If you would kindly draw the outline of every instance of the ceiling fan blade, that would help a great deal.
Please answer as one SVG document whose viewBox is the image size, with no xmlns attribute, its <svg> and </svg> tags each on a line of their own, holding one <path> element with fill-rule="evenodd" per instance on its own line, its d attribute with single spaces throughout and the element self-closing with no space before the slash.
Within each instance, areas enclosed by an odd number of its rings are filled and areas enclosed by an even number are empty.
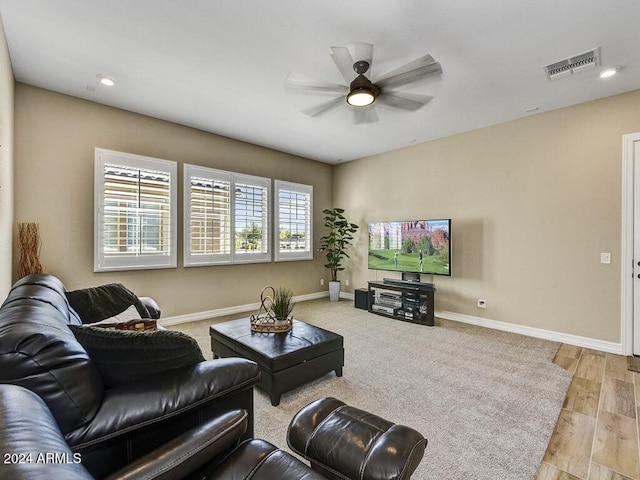
<svg viewBox="0 0 640 480">
<path fill-rule="evenodd" d="M 338 108 L 345 105 L 346 103 L 343 97 L 341 96 L 336 98 L 335 98 L 314 107 L 303 110 L 303 113 L 311 117 L 318 117 Z"/>
<path fill-rule="evenodd" d="M 369 106 L 367 107 L 354 107 L 354 124 L 369 124 L 376 123 L 380 120 L 373 106 Z"/>
<path fill-rule="evenodd" d="M 427 54 L 388 72 L 380 78 L 383 79 L 400 74 L 408 72 L 412 70 L 436 63 L 437 63 L 430 54 Z"/>
<path fill-rule="evenodd" d="M 392 88 L 402 86 L 433 76 L 442 74 L 442 70 L 441 65 L 437 62 L 429 55 L 425 55 L 388 73 L 375 82 L 380 88 Z"/>
<path fill-rule="evenodd" d="M 331 52 L 331 56 L 334 61 L 347 84 L 350 84 L 353 79 L 355 78 L 356 74 L 353 68 L 354 61 L 347 47 L 335 46 L 330 48 Z"/>
<path fill-rule="evenodd" d="M 348 92 L 348 88 L 344 85 L 329 83 L 325 83 L 296 72 L 289 74 L 285 81 L 285 88 L 290 91 L 298 93 L 324 94 L 331 95 L 344 95 Z"/>
<path fill-rule="evenodd" d="M 388 91 L 382 91 L 376 99 L 376 102 L 380 102 L 385 105 L 400 109 L 413 111 L 418 109 L 430 102 L 433 98 L 432 96 L 420 94 L 403 92 L 394 92 L 386 90 Z"/>
</svg>

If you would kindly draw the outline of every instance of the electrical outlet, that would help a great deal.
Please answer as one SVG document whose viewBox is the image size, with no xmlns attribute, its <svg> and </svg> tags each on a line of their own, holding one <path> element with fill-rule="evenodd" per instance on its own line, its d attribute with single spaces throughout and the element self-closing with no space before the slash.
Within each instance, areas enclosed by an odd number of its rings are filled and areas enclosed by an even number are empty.
<svg viewBox="0 0 640 480">
<path fill-rule="evenodd" d="M 611 254 L 609 253 L 601 253 L 600 255 L 601 263 L 604 264 L 610 264 L 611 262 Z"/>
<path fill-rule="evenodd" d="M 322 277 L 320 280 L 320 285 L 323 286 L 324 284 L 324 280 Z"/>
<path fill-rule="evenodd" d="M 480 308 L 486 308 L 487 304 L 485 299 L 478 299 L 477 302 L 477 306 Z"/>
<path fill-rule="evenodd" d="M 349 281 L 347 278 L 345 281 L 345 286 L 349 286 Z"/>
</svg>

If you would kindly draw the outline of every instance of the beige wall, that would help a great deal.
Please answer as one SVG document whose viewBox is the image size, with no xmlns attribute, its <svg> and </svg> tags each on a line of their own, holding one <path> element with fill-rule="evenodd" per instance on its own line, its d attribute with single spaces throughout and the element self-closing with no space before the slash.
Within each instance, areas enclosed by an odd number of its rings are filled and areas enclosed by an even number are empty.
<svg viewBox="0 0 640 480">
<path fill-rule="evenodd" d="M 5 299 L 12 284 L 11 268 L 12 264 L 13 226 L 13 172 L 14 92 L 14 78 L 3 27 L 0 20 L 0 298 Z"/>
<path fill-rule="evenodd" d="M 421 217 L 452 219 L 453 277 L 435 277 L 438 310 L 620 343 L 621 147 L 621 135 L 640 131 L 640 91 L 549 112 L 333 167 L 162 121 L 18 84 L 15 93 L 15 222 L 32 221 L 40 223 L 43 240 L 42 261 L 46 271 L 60 276 L 70 289 L 120 280 L 139 293 L 153 295 L 161 302 L 166 317 L 256 302 L 259 290 L 266 284 L 290 286 L 296 295 L 323 291 L 318 279 L 328 277 L 319 254 L 313 262 L 298 262 L 96 274 L 92 272 L 93 236 L 93 148 L 100 147 L 314 185 L 315 243 L 323 233 L 321 209 L 334 205 L 346 208 L 350 220 L 362 226 L 348 269 L 340 277 L 352 281 L 348 291 L 392 274 L 366 269 L 367 222 Z M 611 265 L 600 264 L 600 252 L 612 253 Z M 487 299 L 487 310 L 476 308 L 477 298 Z"/>
<path fill-rule="evenodd" d="M 340 165 L 335 171 L 334 204 L 346 208 L 350 220 L 364 227 L 358 236 L 356 251 L 347 274 L 356 287 L 366 286 L 367 281 L 394 275 L 367 270 L 366 225 L 371 221 L 423 218 L 452 218 L 453 268 L 451 277 L 432 277 L 437 286 L 436 309 L 440 310 L 619 343 L 621 315 L 621 235 L 622 135 L 640 131 L 640 90 L 630 93 L 537 115 Z M 600 264 L 600 252 L 611 252 L 611 265 Z M 488 300 L 486 311 L 475 306 L 479 297 Z"/>
<path fill-rule="evenodd" d="M 322 234 L 321 210 L 331 206 L 332 190 L 332 166 L 304 159 L 185 127 L 17 83 L 15 94 L 16 153 L 15 186 L 15 222 L 39 222 L 42 240 L 41 261 L 46 272 L 59 276 L 69 289 L 117 281 L 123 283 L 140 295 L 151 295 L 159 301 L 165 317 L 259 302 L 260 290 L 266 285 L 289 287 L 296 296 L 326 290 L 320 284 L 320 278 L 329 278 L 319 255 L 312 261 L 226 266 L 182 268 L 182 222 L 179 214 L 179 245 L 177 269 L 100 273 L 93 273 L 93 194 L 94 148 L 98 147 L 177 161 L 179 170 L 179 198 L 182 194 L 182 164 L 186 163 L 314 185 L 315 245 Z"/>
</svg>

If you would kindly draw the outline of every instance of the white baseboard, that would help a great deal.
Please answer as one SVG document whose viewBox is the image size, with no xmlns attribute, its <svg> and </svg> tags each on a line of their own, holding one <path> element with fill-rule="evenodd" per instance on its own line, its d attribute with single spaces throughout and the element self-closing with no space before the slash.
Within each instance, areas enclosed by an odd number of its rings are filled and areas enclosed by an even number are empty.
<svg viewBox="0 0 640 480">
<path fill-rule="evenodd" d="M 525 326 L 448 311 L 436 311 L 435 316 L 440 318 L 513 333 L 564 343 L 620 355 L 624 355 L 622 344 L 548 330 Z M 248 312 L 256 312 L 260 307 L 259 303 L 242 305 L 164 318 L 159 321 L 162 326 L 168 326 L 214 318 L 229 315 Z M 293 297 L 296 302 L 318 299 L 328 297 L 329 293 L 326 291 L 303 295 Z M 355 299 L 353 293 L 340 292 L 340 298 L 351 300 Z"/>
<path fill-rule="evenodd" d="M 248 304 L 194 313 L 163 318 L 159 320 L 162 326 L 168 326 L 191 322 L 199 321 L 222 316 L 231 315 L 248 312 L 257 312 L 260 307 L 260 302 Z M 326 291 L 296 296 L 292 297 L 294 301 L 298 302 L 328 297 L 329 293 Z"/>
<path fill-rule="evenodd" d="M 340 298 L 352 300 L 354 300 L 355 296 L 353 293 L 340 292 Z"/>
<path fill-rule="evenodd" d="M 602 351 L 615 354 L 624 355 L 623 351 L 623 347 L 621 343 L 614 343 L 591 338 L 574 335 L 532 327 L 524 326 L 468 315 L 446 311 L 436 311 L 435 316 L 440 318 L 509 332 L 578 346 Z"/>
</svg>

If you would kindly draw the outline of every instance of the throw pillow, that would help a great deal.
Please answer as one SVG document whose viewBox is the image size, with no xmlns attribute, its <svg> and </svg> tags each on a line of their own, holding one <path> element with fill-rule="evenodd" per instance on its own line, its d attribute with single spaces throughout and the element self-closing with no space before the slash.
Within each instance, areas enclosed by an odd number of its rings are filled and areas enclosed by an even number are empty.
<svg viewBox="0 0 640 480">
<path fill-rule="evenodd" d="M 69 325 L 79 343 L 83 346 L 102 377 L 105 387 L 110 388 L 121 384 L 139 380 L 151 375 L 165 371 L 193 365 L 205 360 L 195 339 L 181 332 L 166 330 L 161 330 L 146 332 L 119 330 L 112 330 L 84 325 L 84 326 Z"/>
<path fill-rule="evenodd" d="M 87 323 L 84 325 L 116 330 L 152 331 L 157 329 L 157 321 L 149 319 L 142 319 L 139 314 L 135 306 L 132 305 L 123 312 L 98 322 L 91 323 Z"/>
<path fill-rule="evenodd" d="M 127 309 L 122 312 L 105 319 L 91 323 L 87 323 L 84 325 L 93 326 L 97 326 L 103 324 L 116 323 L 120 323 L 127 322 L 131 320 L 137 320 L 142 318 L 134 305 L 130 305 Z"/>
</svg>

